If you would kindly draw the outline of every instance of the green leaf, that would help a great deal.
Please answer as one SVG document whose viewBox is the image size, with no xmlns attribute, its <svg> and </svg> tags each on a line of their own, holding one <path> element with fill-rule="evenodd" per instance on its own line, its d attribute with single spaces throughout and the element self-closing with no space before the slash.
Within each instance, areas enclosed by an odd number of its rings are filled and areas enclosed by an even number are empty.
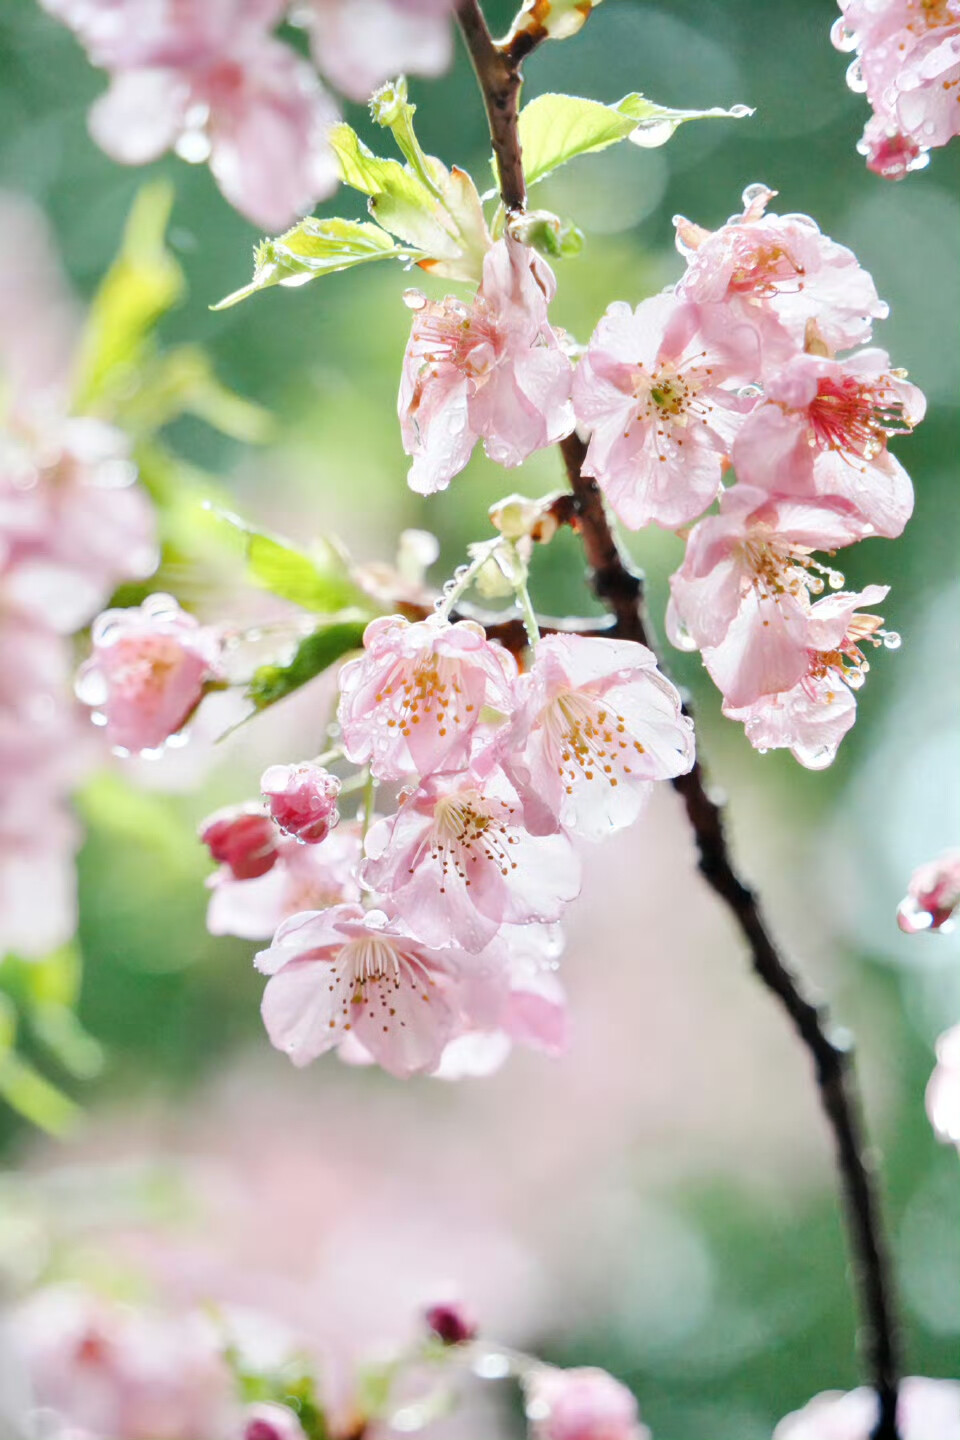
<svg viewBox="0 0 960 1440">
<path fill-rule="evenodd" d="M 13 1048 L 17 1029 L 16 1013 L 13 1003 L 6 995 L 0 994 L 0 1098 L 33 1124 L 55 1135 L 63 1135 L 80 1115 L 79 1107 L 56 1087 L 49 1082 L 27 1061 L 17 1054 Z"/>
<path fill-rule="evenodd" d="M 257 668 L 246 691 L 257 711 L 267 708 L 300 688 L 349 653 L 360 649 L 368 620 L 363 618 L 336 622 L 318 629 L 301 641 L 289 663 L 285 665 L 268 664 Z"/>
<path fill-rule="evenodd" d="M 359 609 L 371 617 L 376 611 L 370 596 L 351 578 L 348 560 L 332 542 L 317 537 L 308 553 L 265 531 L 259 530 L 227 511 L 215 511 L 219 518 L 231 526 L 243 538 L 249 577 L 258 585 L 276 595 L 314 613 L 327 614 L 349 609 Z"/>
<path fill-rule="evenodd" d="M 375 219 L 393 234 L 414 247 L 424 257 L 454 259 L 458 253 L 457 230 L 439 200 L 440 191 L 436 182 L 430 187 L 407 166 L 395 160 L 377 158 L 359 138 L 349 125 L 339 124 L 331 130 L 329 140 L 340 165 L 341 177 L 345 183 L 369 197 L 369 208 Z M 446 173 L 437 161 L 432 164 L 441 171 L 440 180 Z M 430 157 L 424 157 L 425 163 L 430 164 Z"/>
<path fill-rule="evenodd" d="M 575 96 L 547 93 L 536 98 L 520 112 L 519 125 L 525 174 L 528 185 L 534 184 L 577 156 L 597 152 L 628 138 L 641 145 L 653 146 L 664 143 L 682 122 L 702 118 L 739 118 L 752 112 L 745 107 L 735 107 L 731 110 L 679 111 L 667 109 L 635 93 L 613 106 Z"/>
<path fill-rule="evenodd" d="M 318 219 L 309 217 L 276 239 L 263 241 L 255 250 L 255 273 L 252 281 L 211 307 L 217 311 L 229 308 L 261 290 L 277 285 L 294 286 L 304 284 L 321 275 L 338 272 L 375 260 L 416 258 L 410 247 L 397 245 L 389 234 L 378 225 L 336 218 Z"/>
<path fill-rule="evenodd" d="M 184 295 L 185 281 L 181 269 L 165 245 L 165 234 L 173 202 L 173 188 L 165 182 L 155 182 L 140 189 L 126 225 L 121 250 L 107 273 L 91 305 L 80 347 L 76 401 L 77 410 L 110 410 L 128 388 L 149 344 L 158 320 Z"/>
<path fill-rule="evenodd" d="M 153 357 L 140 368 L 136 390 L 124 405 L 122 414 L 124 429 L 136 435 L 151 435 L 181 414 L 191 413 L 221 432 L 246 444 L 268 443 L 273 433 L 273 418 L 264 408 L 236 394 L 220 382 L 205 351 L 195 345 L 181 345 Z"/>
</svg>

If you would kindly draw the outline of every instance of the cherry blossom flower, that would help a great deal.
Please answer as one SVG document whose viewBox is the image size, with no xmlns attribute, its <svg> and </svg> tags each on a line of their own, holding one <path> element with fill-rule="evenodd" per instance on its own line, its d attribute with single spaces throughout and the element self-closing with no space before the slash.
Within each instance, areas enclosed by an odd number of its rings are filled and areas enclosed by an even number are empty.
<svg viewBox="0 0 960 1440">
<path fill-rule="evenodd" d="M 340 781 L 323 767 L 312 762 L 305 762 L 295 765 L 273 765 L 261 776 L 261 789 L 271 817 L 283 832 L 306 844 L 317 844 L 325 840 L 340 819 L 337 802 L 341 787 Z"/>
<path fill-rule="evenodd" d="M 937 1064 L 928 1083 L 925 1097 L 927 1113 L 934 1130 L 941 1142 L 952 1144 L 960 1150 L 960 1024 L 940 1035 L 936 1045 Z"/>
<path fill-rule="evenodd" d="M 399 1078 L 434 1070 L 461 1021 L 465 1003 L 484 1005 L 483 989 L 488 985 L 499 996 L 501 976 L 497 970 L 482 971 L 476 958 L 456 949 L 430 950 L 415 939 L 398 917 L 352 905 L 338 905 L 328 910 L 297 914 L 279 928 L 271 947 L 256 956 L 257 967 L 271 977 L 264 992 L 262 1014 L 271 1042 L 299 1066 L 308 1064 L 352 1033 L 382 1068 Z"/>
<path fill-rule="evenodd" d="M 341 693 L 339 716 L 346 756 L 355 764 L 369 763 L 377 778 L 393 781 L 414 774 L 425 776 L 441 770 L 462 768 L 468 764 L 475 739 L 492 727 L 480 718 L 485 706 L 505 717 L 513 710 L 513 688 L 517 673 L 516 661 L 501 646 L 488 642 L 482 627 L 470 621 L 450 622 L 438 616 L 412 624 L 399 615 L 373 620 L 364 633 L 364 656 L 343 666 L 339 678 Z"/>
<path fill-rule="evenodd" d="M 652 523 L 672 528 L 694 519 L 715 499 L 736 429 L 753 402 L 739 398 L 737 387 L 756 378 L 760 363 L 757 333 L 751 325 L 734 321 L 721 307 L 702 307 L 665 294 L 643 301 L 634 311 L 624 302 L 614 302 L 600 321 L 577 368 L 572 392 L 578 423 L 593 430 L 582 472 L 595 477 L 622 522 L 635 530 Z"/>
<path fill-rule="evenodd" d="M 855 91 L 865 91 L 874 112 L 858 147 L 872 170 L 894 180 L 927 163 L 929 149 L 944 145 L 960 131 L 960 7 L 955 0 L 891 0 L 873 7 L 862 0 L 839 0 L 843 15 L 833 26 L 832 37 L 838 49 L 858 52 L 848 71 L 848 82 Z"/>
<path fill-rule="evenodd" d="M 912 934 L 928 931 L 944 931 L 952 928 L 952 918 L 960 902 L 960 850 L 948 850 L 935 860 L 919 867 L 911 877 L 907 895 L 898 908 L 897 917 L 899 926 L 905 933 Z"/>
<path fill-rule="evenodd" d="M 508 237 L 491 246 L 484 260 L 482 284 L 470 306 L 450 296 L 437 303 L 412 290 L 405 296 L 414 313 L 411 334 L 404 358 L 398 408 L 404 451 L 414 459 L 407 478 L 411 488 L 423 495 L 441 490 L 465 467 L 479 439 L 490 459 L 506 467 L 518 466 L 535 451 L 560 440 L 574 428 L 570 399 L 572 366 L 546 316 L 556 288 L 552 271 L 533 250 Z"/>
<path fill-rule="evenodd" d="M 230 1375 L 221 1357 L 214 1327 L 199 1314 L 173 1315 L 132 1308 L 96 1296 L 84 1289 L 63 1285 L 36 1291 L 16 1312 L 15 1345 L 34 1404 L 63 1423 L 56 1435 L 108 1437 L 114 1440 L 196 1440 L 196 1436 L 225 1437 L 235 1432 Z"/>
<path fill-rule="evenodd" d="M 526 1410 L 532 1436 L 537 1440 L 651 1440 L 650 1431 L 640 1423 L 637 1402 L 629 1390 L 605 1371 L 598 1368 L 581 1368 L 566 1370 L 545 1366 L 534 1369 L 524 1380 Z"/>
<path fill-rule="evenodd" d="M 518 705 L 511 734 L 512 753 L 504 766 L 524 803 L 525 824 L 535 833 L 548 833 L 559 825 L 589 839 L 598 839 L 634 821 L 653 783 L 688 771 L 694 763 L 693 724 L 682 714 L 679 694 L 657 669 L 656 658 L 649 649 L 633 642 L 556 634 L 540 640 L 531 670 L 518 682 Z"/>
<path fill-rule="evenodd" d="M 171 596 L 156 594 L 147 598 L 139 608 L 109 610 L 98 616 L 92 628 L 93 655 L 80 669 L 77 682 L 78 696 L 103 716 L 107 735 L 113 745 L 131 752 L 158 748 L 183 727 L 201 700 L 208 682 L 219 680 L 221 643 L 217 633 L 183 612 Z"/>
<path fill-rule="evenodd" d="M 803 1409 L 788 1416 L 776 1427 L 772 1440 L 869 1440 L 877 1424 L 878 1408 L 876 1393 L 866 1386 L 844 1394 L 838 1391 L 825 1392 L 811 1400 Z M 909 1377 L 901 1382 L 897 1420 L 902 1440 L 960 1440 L 960 1383 L 950 1380 Z"/>
<path fill-rule="evenodd" d="M 321 846 L 301 844 L 292 838 L 274 834 L 276 849 L 274 863 L 262 874 L 249 879 L 237 876 L 226 863 L 207 881 L 212 892 L 207 915 L 207 928 L 212 935 L 230 935 L 249 940 L 269 940 L 283 922 L 301 911 L 314 910 L 359 900 L 361 894 L 357 876 L 361 857 L 361 842 L 355 826 L 340 826 Z"/>
<path fill-rule="evenodd" d="M 319 70 L 343 94 L 356 102 L 366 101 L 377 86 L 400 73 L 436 76 L 448 69 L 452 59 L 451 0 L 305 0 L 294 12 L 294 19 L 308 28 L 313 57 Z"/>
<path fill-rule="evenodd" d="M 74 29 L 93 61 L 111 71 L 111 85 L 90 111 L 92 136 L 115 161 L 136 165 L 147 163 L 171 148 L 191 162 L 207 161 L 226 199 L 257 225 L 275 232 L 294 221 L 335 190 L 339 174 L 326 135 L 339 116 L 310 65 L 269 33 L 282 16 L 283 0 L 146 0 L 42 0 L 48 10 Z"/>
<path fill-rule="evenodd" d="M 765 382 L 765 399 L 744 422 L 733 447 L 733 459 L 739 480 L 784 494 L 841 496 L 855 505 L 863 517 L 865 532 L 895 538 L 901 533 L 913 509 L 913 492 L 909 477 L 887 448 L 888 435 L 909 432 L 923 417 L 926 401 L 919 390 L 890 368 L 888 355 L 880 349 L 869 349 L 841 361 L 801 352 L 771 372 Z"/>
<path fill-rule="evenodd" d="M 280 855 L 278 830 L 272 819 L 259 806 L 253 805 L 228 806 L 210 816 L 200 825 L 199 838 L 208 847 L 212 859 L 227 869 L 234 880 L 241 881 L 252 880 L 264 875 L 274 866 Z"/>
<path fill-rule="evenodd" d="M 790 691 L 808 671 L 810 648 L 810 594 L 823 590 L 824 579 L 843 584 L 838 572 L 811 560 L 814 549 L 834 550 L 859 538 L 859 520 L 851 504 L 840 500 L 809 502 L 800 500 L 771 498 L 758 488 L 740 484 L 723 493 L 719 514 L 703 520 L 691 531 L 683 564 L 671 578 L 671 598 L 667 616 L 668 634 L 680 648 L 710 650 L 724 679 L 724 694 L 730 707 L 748 706 L 761 696 Z"/>
<path fill-rule="evenodd" d="M 872 318 L 885 318 L 888 308 L 878 297 L 873 281 L 849 249 L 824 236 L 810 216 L 766 214 L 766 205 L 777 193 L 760 184 L 748 187 L 743 196 L 744 211 L 713 233 L 676 216 L 677 246 L 687 260 L 687 270 L 676 288 L 679 295 L 698 302 L 725 304 L 730 314 L 752 321 L 761 332 L 765 361 L 784 359 L 804 344 L 811 321 L 831 352 L 852 348 L 870 340 Z"/>
<path fill-rule="evenodd" d="M 808 667 L 800 681 L 787 692 L 762 695 L 750 705 L 739 707 L 724 702 L 723 712 L 728 718 L 743 722 L 748 740 L 760 751 L 788 747 L 799 762 L 811 769 L 825 768 L 833 761 L 841 741 L 856 719 L 855 691 L 860 689 L 870 668 L 862 649 L 867 640 L 875 644 L 898 637 L 881 631 L 882 620 L 876 615 L 858 613 L 859 606 L 878 603 L 888 594 L 888 587 L 872 586 L 859 593 L 838 593 L 824 597 L 810 607 L 807 623 Z M 714 681 L 725 694 L 730 683 L 726 670 L 738 643 L 735 633 L 739 622 L 735 620 L 720 650 L 704 651 L 704 659 Z"/>
<path fill-rule="evenodd" d="M 502 770 L 483 775 L 471 771 L 429 779 L 406 799 L 392 817 L 381 821 L 368 832 L 362 879 L 374 892 L 387 896 L 416 938 L 436 948 L 454 944 L 472 952 L 484 949 L 503 923 L 551 922 L 559 919 L 565 905 L 580 892 L 580 864 L 568 839 L 560 834 L 532 837 L 523 825 L 523 806 Z"/>
</svg>

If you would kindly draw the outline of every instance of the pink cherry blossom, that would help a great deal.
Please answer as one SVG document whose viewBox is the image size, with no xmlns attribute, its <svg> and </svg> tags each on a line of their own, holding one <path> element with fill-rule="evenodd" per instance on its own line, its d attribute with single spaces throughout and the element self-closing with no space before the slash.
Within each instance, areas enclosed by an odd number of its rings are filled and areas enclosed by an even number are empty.
<svg viewBox="0 0 960 1440">
<path fill-rule="evenodd" d="M 212 892 L 207 915 L 207 928 L 212 935 L 231 935 L 250 940 L 269 940 L 281 924 L 295 914 L 360 900 L 358 873 L 361 856 L 361 842 L 355 826 L 340 826 L 321 846 L 303 844 L 283 835 L 276 837 L 276 859 L 267 872 L 249 879 L 238 878 L 227 863 L 207 881 Z"/>
<path fill-rule="evenodd" d="M 739 480 L 784 494 L 841 496 L 855 505 L 863 517 L 866 532 L 896 538 L 913 512 L 913 492 L 908 475 L 886 447 L 889 435 L 909 432 L 923 417 L 926 401 L 919 390 L 890 368 L 888 355 L 880 349 L 869 349 L 841 361 L 800 352 L 767 375 L 764 400 L 744 422 L 733 448 L 733 459 Z"/>
<path fill-rule="evenodd" d="M 808 669 L 798 683 L 786 692 L 762 695 L 750 705 L 739 707 L 724 702 L 724 714 L 731 719 L 743 722 L 750 744 L 762 751 L 788 747 L 800 763 L 815 770 L 831 764 L 842 739 L 857 719 L 855 692 L 861 687 L 869 667 L 862 648 L 867 641 L 878 645 L 881 621 L 879 616 L 858 613 L 859 606 L 880 603 L 888 592 L 887 587 L 872 586 L 859 593 L 829 595 L 811 606 L 807 618 Z M 726 694 L 730 682 L 727 672 L 736 643 L 737 620 L 720 649 L 704 651 L 704 660 L 717 686 Z"/>
<path fill-rule="evenodd" d="M 518 706 L 511 734 L 513 751 L 505 767 L 524 802 L 525 824 L 536 833 L 548 833 L 558 825 L 591 839 L 598 839 L 633 822 L 654 782 L 687 772 L 694 762 L 693 724 L 681 712 L 680 696 L 673 685 L 660 674 L 652 651 L 634 642 L 555 634 L 540 640 L 531 670 L 518 683 Z"/>
<path fill-rule="evenodd" d="M 239 881 L 253 880 L 267 873 L 279 859 L 279 834 L 273 821 L 259 806 L 251 805 L 227 807 L 209 816 L 200 826 L 199 839 L 208 847 L 212 859 L 218 864 L 226 867 L 233 879 Z"/>
<path fill-rule="evenodd" d="M 78 1287 L 62 1285 L 39 1290 L 16 1310 L 16 1349 L 34 1405 L 64 1423 L 56 1435 L 125 1440 L 195 1440 L 199 1436 L 224 1437 L 233 1433 L 232 1379 L 222 1358 L 215 1329 L 201 1314 L 173 1315 L 133 1308 L 98 1297 Z"/>
<path fill-rule="evenodd" d="M 339 716 L 346 756 L 355 764 L 369 763 L 377 778 L 393 781 L 413 774 L 426 775 L 467 766 L 475 738 L 491 729 L 485 721 L 481 728 L 481 712 L 487 707 L 505 717 L 513 710 L 513 688 L 517 674 L 516 662 L 502 646 L 488 642 L 482 627 L 469 621 L 449 622 L 437 615 L 412 624 L 399 615 L 373 620 L 364 633 L 364 656 L 341 667 L 339 680 L 341 692 Z"/>
<path fill-rule="evenodd" d="M 761 360 L 754 326 L 738 322 L 722 307 L 703 307 L 666 294 L 643 301 L 634 311 L 624 302 L 613 303 L 600 321 L 577 368 L 572 391 L 577 421 L 592 431 L 583 471 L 595 478 L 623 523 L 636 530 L 652 522 L 670 528 L 695 519 L 716 497 L 736 429 L 753 401 L 740 398 L 736 388 L 757 377 Z"/>
<path fill-rule="evenodd" d="M 367 100 L 377 86 L 399 74 L 439 75 L 449 67 L 452 59 L 452 30 L 450 20 L 452 0 L 307 0 L 295 13 L 296 20 L 308 27 L 312 53 L 318 68 L 341 93 L 358 103 Z"/>
<path fill-rule="evenodd" d="M 681 647 L 715 651 L 724 644 L 728 648 L 715 657 L 717 666 L 724 673 L 726 702 L 733 707 L 748 706 L 760 696 L 790 691 L 809 670 L 810 595 L 823 590 L 824 578 L 843 584 L 838 572 L 812 561 L 812 550 L 834 550 L 859 538 L 860 522 L 850 503 L 839 500 L 808 502 L 802 500 L 770 498 L 760 489 L 740 484 L 723 493 L 719 514 L 702 520 L 691 532 L 682 566 L 671 578 L 671 600 L 667 616 L 668 634 Z"/>
<path fill-rule="evenodd" d="M 960 1149 L 960 1024 L 940 1035 L 936 1045 L 937 1064 L 928 1082 L 925 1099 L 928 1117 L 939 1139 Z"/>
<path fill-rule="evenodd" d="M 173 147 L 185 160 L 208 161 L 215 180 L 228 201 L 260 227 L 275 231 L 288 225 L 336 189 L 337 169 L 326 135 L 339 116 L 310 65 L 269 33 L 282 15 L 283 0 L 132 0 L 120 5 L 113 0 L 43 0 L 47 8 L 75 30 L 93 60 L 111 71 L 111 86 L 91 109 L 90 126 L 94 138 L 113 159 L 126 164 L 145 164 Z"/>
<path fill-rule="evenodd" d="M 525 1379 L 526 1410 L 532 1436 L 537 1440 L 651 1440 L 650 1431 L 640 1423 L 637 1402 L 629 1390 L 605 1371 L 598 1368 L 582 1368 L 565 1370 L 544 1366 L 532 1371 Z"/>
<path fill-rule="evenodd" d="M 552 271 L 533 250 L 508 237 L 494 244 L 484 258 L 482 283 L 470 306 L 451 296 L 434 303 L 418 292 L 408 292 L 407 300 L 414 312 L 411 334 L 404 358 L 399 400 L 399 412 L 404 451 L 414 459 L 407 478 L 411 487 L 421 495 L 441 490 L 465 467 L 478 439 L 492 461 L 507 467 L 518 466 L 535 451 L 562 439 L 574 428 L 570 398 L 572 366 L 546 316 L 556 288 Z"/>
<path fill-rule="evenodd" d="M 913 170 L 924 168 L 929 160 L 929 153 L 914 139 L 901 133 L 897 126 L 880 115 L 874 115 L 868 122 L 857 148 L 866 158 L 867 168 L 884 179 L 900 180 Z"/>
<path fill-rule="evenodd" d="M 340 781 L 323 767 L 312 762 L 305 762 L 295 765 L 273 765 L 261 776 L 261 789 L 271 817 L 283 832 L 306 844 L 317 844 L 324 841 L 339 821 L 337 802 L 341 787 Z"/>
<path fill-rule="evenodd" d="M 765 361 L 784 359 L 803 344 L 811 321 L 832 353 L 869 341 L 872 319 L 885 317 L 888 307 L 879 300 L 873 281 L 850 250 L 822 234 L 810 216 L 766 214 L 766 206 L 776 193 L 762 185 L 752 185 L 743 194 L 744 211 L 713 233 L 677 216 L 677 246 L 687 259 L 687 270 L 677 287 L 677 294 L 702 303 L 723 303 L 738 318 L 750 320 L 761 332 Z"/>
<path fill-rule="evenodd" d="M 328 910 L 297 914 L 279 928 L 271 947 L 255 957 L 258 967 L 271 977 L 264 992 L 262 1014 L 272 1043 L 287 1054 L 296 1066 L 306 1065 L 353 1033 L 378 1064 L 398 1078 L 435 1070 L 447 1043 L 456 1032 L 468 993 L 472 1007 L 486 981 L 474 958 L 457 949 L 432 950 L 415 940 L 400 919 L 353 905 L 338 905 Z M 490 981 L 499 993 L 499 975 L 495 974 Z"/>
<path fill-rule="evenodd" d="M 187 615 L 170 595 L 154 594 L 138 608 L 105 611 L 95 620 L 92 631 L 93 654 L 78 673 L 77 690 L 81 699 L 105 717 L 106 734 L 113 745 L 134 752 L 160 747 L 185 724 L 202 699 L 206 684 L 219 679 L 221 642 L 216 632 Z"/>
<path fill-rule="evenodd" d="M 367 835 L 362 881 L 378 894 L 386 895 L 415 937 L 436 948 L 454 944 L 472 952 L 484 949 L 502 925 L 557 921 L 566 903 L 580 892 L 580 864 L 568 839 L 560 834 L 532 837 L 523 825 L 523 806 L 502 770 L 483 775 L 471 771 L 430 779 L 403 801 L 395 815 L 376 824 Z"/>
<path fill-rule="evenodd" d="M 948 850 L 936 859 L 919 867 L 910 878 L 907 895 L 898 908 L 897 917 L 899 926 L 905 933 L 913 934 L 925 931 L 944 931 L 952 928 L 952 917 L 960 902 L 960 850 Z"/>
<path fill-rule="evenodd" d="M 812 1400 L 802 1409 L 786 1417 L 775 1429 L 773 1440 L 869 1440 L 877 1423 L 878 1407 L 875 1391 L 863 1387 L 845 1394 L 839 1391 L 825 1392 Z M 901 1440 L 960 1440 L 960 1383 L 952 1380 L 908 1377 L 901 1384 L 897 1418 Z"/>
</svg>

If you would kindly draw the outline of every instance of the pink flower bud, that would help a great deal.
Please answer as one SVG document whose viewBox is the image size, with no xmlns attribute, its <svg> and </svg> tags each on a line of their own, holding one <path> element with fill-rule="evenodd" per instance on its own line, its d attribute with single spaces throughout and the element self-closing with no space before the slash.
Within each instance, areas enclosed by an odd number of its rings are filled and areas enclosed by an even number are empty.
<svg viewBox="0 0 960 1440">
<path fill-rule="evenodd" d="M 907 895 L 898 907 L 897 918 L 899 926 L 905 933 L 914 934 L 923 931 L 947 931 L 952 928 L 952 918 L 960 902 L 960 849 L 946 852 L 937 859 L 918 868 L 911 877 Z"/>
<path fill-rule="evenodd" d="M 448 1302 L 434 1305 L 428 1308 L 425 1314 L 425 1319 L 428 1327 L 443 1344 L 451 1346 L 467 1343 L 476 1337 L 477 1327 L 474 1321 L 459 1304 Z"/>
<path fill-rule="evenodd" d="M 157 748 L 183 727 L 201 701 L 207 681 L 220 678 L 220 642 L 216 633 L 182 611 L 173 597 L 157 593 L 147 598 L 139 608 L 108 610 L 97 617 L 92 627 L 93 655 L 81 668 L 77 682 L 78 698 L 95 709 L 95 718 L 105 725 L 111 743 L 132 752 Z"/>
<path fill-rule="evenodd" d="M 235 880 L 251 880 L 266 874 L 274 865 L 278 857 L 278 832 L 272 820 L 256 806 L 233 806 L 217 811 L 202 822 L 199 832 L 200 840 L 207 846 L 214 861 L 228 867 Z"/>
<path fill-rule="evenodd" d="M 650 1432 L 639 1421 L 637 1403 L 630 1391 L 600 1368 L 582 1368 L 567 1370 L 544 1367 L 536 1371 L 526 1382 L 526 1411 L 533 1435 L 539 1440 L 650 1440 Z"/>
<path fill-rule="evenodd" d="M 317 844 L 323 841 L 338 823 L 340 818 L 336 803 L 341 787 L 339 780 L 322 767 L 310 761 L 295 765 L 275 765 L 268 768 L 261 777 L 261 789 L 271 816 L 282 831 L 307 844 Z"/>
<path fill-rule="evenodd" d="M 243 1431 L 243 1440 L 305 1440 L 305 1433 L 296 1414 L 286 1406 L 270 1403 L 257 1403 L 248 1407 L 245 1413 L 245 1427 Z"/>
</svg>

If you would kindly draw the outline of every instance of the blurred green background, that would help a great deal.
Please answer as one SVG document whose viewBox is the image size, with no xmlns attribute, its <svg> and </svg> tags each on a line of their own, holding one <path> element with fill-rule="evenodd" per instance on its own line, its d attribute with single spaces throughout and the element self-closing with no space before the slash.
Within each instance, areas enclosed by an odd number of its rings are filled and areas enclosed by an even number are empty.
<svg viewBox="0 0 960 1440">
<path fill-rule="evenodd" d="M 554 318 L 583 340 L 612 298 L 636 301 L 679 276 L 670 217 L 679 212 L 711 228 L 739 209 L 743 187 L 761 179 L 780 192 L 774 209 L 809 213 L 871 271 L 892 312 L 875 337 L 928 395 L 931 408 L 916 436 L 896 444 L 918 491 L 915 518 L 900 542 L 867 541 L 844 561 L 849 584 L 891 583 L 885 620 L 905 637 L 899 654 L 878 653 L 854 729 L 829 773 L 805 773 L 784 755 L 757 756 L 720 716 L 718 698 L 694 656 L 670 655 L 673 672 L 694 691 L 709 768 L 732 796 L 734 834 L 746 864 L 771 889 L 778 926 L 859 1037 L 873 1132 L 885 1155 L 890 1219 L 903 1288 L 910 1373 L 957 1375 L 960 1338 L 960 1239 L 957 1155 L 934 1141 L 921 1103 L 937 1032 L 960 1019 L 960 957 L 955 939 L 904 941 L 892 916 L 911 869 L 957 839 L 960 819 L 958 590 L 959 146 L 934 154 L 930 168 L 894 186 L 868 174 L 855 149 L 867 106 L 843 84 L 846 60 L 829 45 L 832 0 L 607 0 L 576 40 L 544 47 L 528 65 L 527 97 L 553 88 L 611 101 L 634 89 L 673 107 L 751 104 L 754 119 L 687 126 L 662 150 L 622 147 L 575 163 L 541 188 L 537 202 L 580 224 L 588 239 L 581 257 L 561 263 Z M 856 1384 L 851 1306 L 825 1142 L 812 1104 L 783 1114 L 806 1138 L 783 1135 L 769 1150 L 732 1139 L 711 1113 L 735 1035 L 754 1136 L 776 1133 L 781 1066 L 797 1090 L 807 1077 L 773 1005 L 752 999 L 724 919 L 703 899 L 706 929 L 691 936 L 657 905 L 652 850 L 674 855 L 679 911 L 699 884 L 681 832 L 661 828 L 670 798 L 648 821 L 608 927 L 618 944 L 591 948 L 588 919 L 575 926 L 568 960 L 575 996 L 598 986 L 616 1006 L 620 966 L 647 967 L 648 1026 L 677 969 L 691 980 L 668 1044 L 655 1065 L 624 1014 L 618 1084 L 652 1096 L 646 1119 L 623 1124 L 614 1169 L 657 1200 L 660 1231 L 631 1208 L 584 1208 L 588 1222 L 617 1236 L 617 1265 L 596 1269 L 598 1292 L 534 1320 L 522 1339 L 563 1363 L 601 1363 L 632 1384 L 658 1440 L 763 1440 L 775 1420 L 819 1389 Z M 204 344 L 224 381 L 278 416 L 276 442 L 254 452 L 188 419 L 171 428 L 170 445 L 232 489 L 235 508 L 302 541 L 318 531 L 342 535 L 359 558 L 389 559 L 402 527 L 433 529 L 448 570 L 487 529 L 486 507 L 508 490 L 543 491 L 562 483 L 556 455 L 541 453 L 519 474 L 500 474 L 480 456 L 444 495 L 425 501 L 409 493 L 393 407 L 409 314 L 400 302 L 404 274 L 387 266 L 331 277 L 298 291 L 275 290 L 224 314 L 207 307 L 248 279 L 254 231 L 223 202 L 206 170 L 169 159 L 153 167 L 177 188 L 169 240 L 189 280 L 189 298 L 163 324 L 164 339 Z M 206 937 L 202 855 L 192 836 L 199 814 L 254 790 L 259 760 L 253 743 L 212 769 L 202 794 L 118 798 L 119 780 L 89 808 L 90 834 L 81 858 L 82 1022 L 106 1050 L 102 1077 L 83 1086 L 63 1081 L 90 1111 L 86 1134 L 119 1105 L 164 1105 L 183 1118 L 243 1053 L 277 1076 L 286 1062 L 264 1052 L 250 946 Z M 70 35 L 29 0 L 0 0 L 0 187 L 33 197 L 48 214 L 77 293 L 91 295 L 113 256 L 143 172 L 115 167 L 87 137 L 84 112 L 103 84 Z M 424 147 L 486 179 L 486 136 L 471 73 L 462 56 L 442 81 L 411 84 Z M 537 607 L 553 614 L 591 609 L 574 540 L 566 535 L 537 558 L 533 585 Z M 365 1098 L 390 1081 L 346 1074 L 330 1059 L 297 1079 L 304 1095 L 336 1092 L 362 1121 Z M 653 532 L 630 540 L 649 577 L 652 614 L 658 622 L 680 542 Z M 459 1123 L 462 1092 L 416 1084 L 402 1103 Z M 36 1137 L 21 1120 L 0 1114 L 7 1163 L 35 1163 Z M 317 717 L 308 700 L 277 744 L 295 759 Z M 522 1062 L 491 1083 L 511 1093 L 548 1061 Z M 690 1244 L 711 1276 L 692 1310 Z M 476 1139 L 492 1164 L 508 1163 L 492 1123 Z M 359 217 L 359 197 L 343 191 L 324 210 Z M 603 858 L 592 865 L 593 906 L 605 906 Z M 507 26 L 511 5 L 490 0 L 491 23 Z M 184 595 L 202 593 L 212 576 L 184 576 Z M 729 966 L 730 986 L 717 999 L 715 965 Z M 586 1276 L 597 1233 L 579 1236 Z M 364 112 L 348 106 L 348 118 L 373 142 Z M 682 1159 L 659 1168 L 658 1147 Z M 565 1204 L 552 1190 L 537 1203 Z"/>
</svg>

